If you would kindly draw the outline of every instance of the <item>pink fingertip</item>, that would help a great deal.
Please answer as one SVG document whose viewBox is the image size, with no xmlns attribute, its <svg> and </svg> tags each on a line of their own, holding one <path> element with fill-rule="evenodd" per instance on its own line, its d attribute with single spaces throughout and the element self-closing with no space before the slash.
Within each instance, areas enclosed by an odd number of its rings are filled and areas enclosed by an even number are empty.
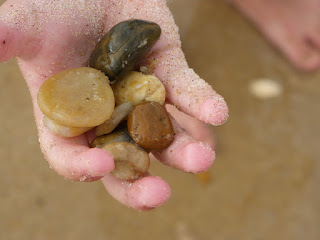
<svg viewBox="0 0 320 240">
<path fill-rule="evenodd" d="M 132 199 L 134 199 L 134 208 L 143 211 L 152 209 L 160 206 L 166 203 L 170 197 L 171 193 L 171 189 L 169 185 L 162 178 L 158 177 L 149 176 L 142 179 L 135 183 L 135 187 L 131 188 Z"/>
<path fill-rule="evenodd" d="M 181 153 L 179 157 L 183 163 L 183 169 L 187 172 L 198 173 L 206 171 L 211 167 L 215 159 L 215 152 L 208 146 L 202 143 L 188 143 L 181 149 Z"/>
<path fill-rule="evenodd" d="M 222 97 L 218 95 L 218 96 L 207 99 L 203 102 L 200 108 L 199 117 L 200 120 L 206 123 L 209 123 L 215 125 L 220 125 L 224 123 L 227 119 L 229 115 L 228 112 L 228 107 L 225 101 Z"/>
<path fill-rule="evenodd" d="M 106 151 L 102 149 L 98 148 L 92 148 L 85 152 L 82 157 L 87 160 L 88 168 L 88 170 L 91 176 L 98 177 L 103 176 L 109 173 L 113 170 L 115 166 L 114 165 L 113 157 Z"/>
</svg>

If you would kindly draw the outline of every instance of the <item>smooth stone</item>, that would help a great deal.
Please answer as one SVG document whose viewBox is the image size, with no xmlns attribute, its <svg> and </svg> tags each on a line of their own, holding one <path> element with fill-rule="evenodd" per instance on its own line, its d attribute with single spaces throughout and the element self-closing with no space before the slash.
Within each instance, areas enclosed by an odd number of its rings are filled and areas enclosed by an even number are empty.
<svg viewBox="0 0 320 240">
<path fill-rule="evenodd" d="M 95 147 L 99 148 L 103 148 L 105 145 L 116 142 L 134 142 L 131 137 L 130 137 L 127 129 L 125 128 L 118 130 L 106 135 L 101 136 L 97 137 L 91 142 L 90 147 L 94 148 Z"/>
<path fill-rule="evenodd" d="M 141 60 L 150 50 L 155 43 L 159 38 L 161 34 L 161 29 L 159 25 L 152 22 L 140 20 L 130 20 L 128 21 L 121 22 L 116 25 L 105 35 L 102 38 L 98 43 L 92 53 L 89 60 L 89 66 L 100 70 L 106 74 L 111 81 L 118 77 L 124 72 L 131 71 L 138 65 Z"/>
<path fill-rule="evenodd" d="M 101 71 L 91 68 L 83 67 L 63 71 L 56 74 L 51 77 L 42 84 L 38 93 L 38 104 L 41 110 L 47 117 L 61 125 L 71 127 L 93 127 L 101 124 L 109 119 L 114 110 L 115 102 L 114 95 L 109 83 L 108 79 Z"/>
<path fill-rule="evenodd" d="M 148 153 L 143 150 L 134 144 L 126 142 L 114 142 L 116 143 L 111 143 L 104 146 L 103 149 L 110 153 L 113 157 L 115 164 L 115 168 L 111 173 L 116 177 L 123 180 L 134 180 L 139 178 L 145 175 L 149 169 L 150 163 L 150 159 Z"/>
<path fill-rule="evenodd" d="M 165 101 L 166 93 L 165 89 L 161 81 L 154 75 L 147 75 L 140 72 L 132 71 L 123 76 L 122 78 L 111 86 L 114 92 L 115 100 L 117 106 L 125 102 L 131 102 L 131 104 L 135 106 L 145 101 L 152 101 L 157 102 L 162 105 L 163 105 Z"/>
<path fill-rule="evenodd" d="M 140 146 L 148 150 L 161 150 L 169 146 L 172 142 L 174 137 L 174 133 L 171 121 L 168 114 L 166 110 L 163 106 L 158 103 L 154 102 L 144 102 L 134 107 L 134 108 L 129 115 L 127 124 L 129 133 L 133 140 Z"/>
<path fill-rule="evenodd" d="M 71 127 L 63 126 L 59 124 L 45 116 L 43 120 L 44 124 L 49 130 L 55 134 L 66 138 L 78 136 L 92 129 L 92 127 Z"/>
<path fill-rule="evenodd" d="M 114 111 L 111 116 L 107 121 L 100 125 L 96 127 L 95 132 L 96 136 L 99 136 L 104 135 L 110 133 L 117 127 L 119 123 L 126 119 L 128 115 L 131 111 L 133 109 L 133 105 L 129 102 L 125 102 L 115 108 Z"/>
</svg>

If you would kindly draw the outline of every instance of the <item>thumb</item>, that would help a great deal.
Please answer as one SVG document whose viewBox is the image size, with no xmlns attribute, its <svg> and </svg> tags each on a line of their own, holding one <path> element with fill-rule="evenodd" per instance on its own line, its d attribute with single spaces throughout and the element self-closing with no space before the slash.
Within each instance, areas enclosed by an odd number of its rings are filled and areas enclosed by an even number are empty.
<svg viewBox="0 0 320 240">
<path fill-rule="evenodd" d="M 25 6 L 22 5 L 22 1 L 14 1 L 10 0 L 2 4 L 0 8 L 0 62 L 6 61 L 16 56 L 21 56 L 27 53 L 31 47 L 31 36 L 34 35 L 30 30 L 25 30 L 31 26 L 27 27 L 28 23 L 28 19 L 27 18 L 32 16 L 26 16 L 22 10 Z"/>
<path fill-rule="evenodd" d="M 13 57 L 20 55 L 23 49 L 22 46 L 21 42 L 23 41 L 23 38 L 19 32 L 15 29 L 10 28 L 10 27 L 0 20 L 0 61 L 3 62 L 8 60 L 12 58 Z"/>
</svg>

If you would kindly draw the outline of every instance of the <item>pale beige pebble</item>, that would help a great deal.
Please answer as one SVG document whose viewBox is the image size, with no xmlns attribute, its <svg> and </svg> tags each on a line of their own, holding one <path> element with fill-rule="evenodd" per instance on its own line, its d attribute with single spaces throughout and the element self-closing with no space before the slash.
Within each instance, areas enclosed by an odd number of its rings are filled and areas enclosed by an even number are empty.
<svg viewBox="0 0 320 240">
<path fill-rule="evenodd" d="M 97 137 L 90 143 L 90 147 L 92 148 L 96 147 L 98 148 L 102 148 L 106 145 L 115 142 L 128 142 L 135 143 L 129 135 L 127 128 L 123 128 L 118 130 L 117 130 L 105 135 Z"/>
<path fill-rule="evenodd" d="M 101 124 L 111 117 L 115 105 L 113 92 L 109 84 L 108 78 L 101 71 L 91 68 L 84 67 L 80 68 L 76 68 L 63 71 L 52 76 L 43 83 L 38 93 L 38 104 L 41 110 L 47 117 L 64 126 L 75 127 L 93 127 Z"/>
<path fill-rule="evenodd" d="M 62 137 L 73 137 L 78 136 L 92 129 L 92 127 L 69 127 L 61 125 L 56 122 L 52 120 L 47 117 L 44 117 L 43 121 L 45 126 L 52 132 Z"/>
<path fill-rule="evenodd" d="M 148 74 L 149 72 L 149 70 L 147 66 L 141 66 L 140 68 L 140 72 L 145 73 L 143 74 Z"/>
<path fill-rule="evenodd" d="M 267 99 L 277 97 L 282 94 L 283 89 L 281 84 L 277 81 L 271 79 L 265 78 L 260 78 L 262 79 L 257 79 L 251 82 L 249 86 L 249 92 L 254 96 L 260 99 Z"/>
<path fill-rule="evenodd" d="M 115 169 L 111 172 L 118 178 L 124 180 L 134 180 L 142 176 L 148 171 L 150 163 L 150 159 L 148 153 L 143 150 L 134 144 L 126 142 L 114 142 L 116 143 L 111 143 L 104 146 L 103 145 L 103 149 L 109 152 L 113 156 L 115 163 Z"/>
<path fill-rule="evenodd" d="M 126 102 L 130 102 L 134 106 L 135 106 L 145 101 L 151 101 L 156 102 L 162 105 L 165 103 L 166 92 L 164 87 L 160 80 L 154 75 L 146 75 L 140 72 L 131 71 L 122 78 L 111 86 L 114 92 L 115 97 L 116 105 L 119 105 Z"/>
<path fill-rule="evenodd" d="M 111 116 L 107 121 L 100 125 L 95 129 L 95 132 L 96 136 L 100 136 L 112 132 L 118 125 L 121 122 L 126 118 L 133 108 L 133 105 L 129 102 L 125 102 L 115 108 L 114 111 Z"/>
</svg>

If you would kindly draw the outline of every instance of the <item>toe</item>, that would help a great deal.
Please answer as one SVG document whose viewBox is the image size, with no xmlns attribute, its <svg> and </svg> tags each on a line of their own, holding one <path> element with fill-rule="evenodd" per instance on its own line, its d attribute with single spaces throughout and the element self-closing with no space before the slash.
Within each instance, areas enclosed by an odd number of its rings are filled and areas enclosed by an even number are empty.
<svg viewBox="0 0 320 240">
<path fill-rule="evenodd" d="M 285 34 L 279 34 L 272 37 L 272 39 L 275 43 L 289 59 L 293 65 L 300 69 L 304 71 L 309 71 L 316 70 L 320 65 L 320 55 L 317 48 L 314 47 L 307 38 L 304 38 L 301 36 Z M 320 44 L 316 43 L 320 46 Z"/>
<path fill-rule="evenodd" d="M 298 68 L 305 71 L 309 71 L 316 70 L 319 66 L 320 68 L 320 56 L 318 51 L 306 42 L 302 42 L 304 43 L 295 43 L 297 44 L 292 43 L 288 45 L 288 55 L 294 65 Z"/>
</svg>

